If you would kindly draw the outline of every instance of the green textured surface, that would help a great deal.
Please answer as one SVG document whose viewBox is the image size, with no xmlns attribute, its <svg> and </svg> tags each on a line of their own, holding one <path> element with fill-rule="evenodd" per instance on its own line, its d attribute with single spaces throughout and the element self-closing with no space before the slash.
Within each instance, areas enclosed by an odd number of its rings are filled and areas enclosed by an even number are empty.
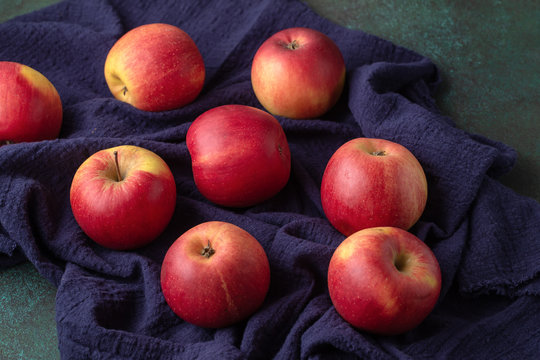
<svg viewBox="0 0 540 360">
<path fill-rule="evenodd" d="M 38 360 L 58 359 L 59 355 L 55 319 L 55 297 L 56 291 L 55 287 L 41 277 L 30 263 L 26 263 L 0 272 L 0 359 L 5 360 L 13 359 L 28 360 L 33 359 Z"/>
<path fill-rule="evenodd" d="M 503 182 L 521 194 L 540 200 L 540 95 L 540 73 L 537 68 L 540 63 L 540 5 L 534 1 L 446 1 L 442 0 L 422 1 L 380 0 L 306 0 L 308 4 L 322 16 L 349 28 L 362 30 L 413 50 L 432 59 L 440 68 L 443 82 L 436 97 L 442 112 L 452 118 L 460 128 L 506 143 L 518 151 L 518 160 L 514 171 L 502 178 Z M 29 263 L 0 272 L 0 359 L 59 359 L 54 316 L 55 288 L 42 278 Z M 59 1 L 55 0 L 0 0 L 0 22 Z"/>
<path fill-rule="evenodd" d="M 0 22 L 3 22 L 16 16 L 30 12 L 52 4 L 60 2 L 60 0 L 0 0 Z"/>
</svg>

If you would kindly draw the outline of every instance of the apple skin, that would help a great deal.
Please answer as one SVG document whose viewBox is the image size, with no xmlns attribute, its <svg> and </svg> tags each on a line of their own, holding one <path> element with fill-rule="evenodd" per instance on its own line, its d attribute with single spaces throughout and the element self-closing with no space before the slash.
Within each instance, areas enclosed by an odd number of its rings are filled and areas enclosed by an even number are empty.
<svg viewBox="0 0 540 360">
<path fill-rule="evenodd" d="M 330 261 L 328 272 L 328 286 L 331 299 L 338 313 L 349 323 L 355 327 L 369 332 L 386 335 L 400 334 L 416 327 L 431 313 L 439 297 L 441 288 L 441 274 L 438 261 L 429 247 L 414 235 L 402 229 L 390 227 L 378 227 L 361 230 L 348 237 L 337 247 Z"/>
<path fill-rule="evenodd" d="M 176 204 L 176 187 L 173 175 L 164 160 L 152 151 L 136 146 L 123 145 L 96 152 L 83 162 L 75 173 L 70 190 L 70 201 L 74 217 L 81 228 L 95 242 L 105 247 L 117 250 L 124 250 L 138 248 L 151 242 L 166 228 L 173 214 Z M 114 151 L 117 151 L 118 167 L 122 180 L 118 181 Z"/>
<path fill-rule="evenodd" d="M 251 75 L 252 86 L 256 96 L 265 109 L 272 114 L 296 119 L 315 118 L 325 113 L 336 104 L 344 88 L 346 69 L 343 57 L 337 45 L 327 36 L 319 31 L 307 28 L 296 27 L 282 30 L 268 38 L 258 49 L 252 62 Z"/>
<path fill-rule="evenodd" d="M 263 303 L 269 288 L 270 280 L 270 267 L 265 251 L 257 240 L 245 230 L 230 223 L 218 221 L 210 221 L 198 225 L 183 233 L 169 248 L 163 260 L 160 280 L 165 299 L 175 314 L 189 323 L 205 328 L 223 328 L 245 319 L 255 312 Z M 209 252 L 209 247 L 214 252 Z"/>
<path fill-rule="evenodd" d="M 403 146 L 394 142 L 382 139 L 362 138 L 356 138 L 345 143 L 333 154 L 328 163 L 324 172 L 321 185 L 321 199 L 324 212 L 331 224 L 339 231 L 347 236 L 361 229 L 380 226 L 390 226 L 397 227 L 407 230 L 415 224 L 422 214 L 426 205 L 428 192 L 426 176 L 421 165 L 411 152 Z"/>
<path fill-rule="evenodd" d="M 129 31 L 120 38 L 111 48 L 106 58 L 104 70 L 106 81 L 111 92 L 116 99 L 126 102 L 141 110 L 157 112 L 179 108 L 188 104 L 195 100 L 203 88 L 205 76 L 205 68 L 203 59 L 195 43 L 187 33 L 175 26 L 161 23 L 154 23 L 140 26 Z"/>
<path fill-rule="evenodd" d="M 278 193 L 287 183 L 290 175 L 291 157 L 286 136 L 280 124 L 271 114 L 253 107 L 242 105 L 224 105 L 209 110 L 200 115 L 191 125 L 187 132 L 186 143 L 191 156 L 194 181 L 201 194 L 214 203 L 229 207 L 247 207 L 268 199 Z"/>
<path fill-rule="evenodd" d="M 27 142 L 56 139 L 59 135 L 62 123 L 62 105 L 60 97 L 55 87 L 44 75 L 30 67 L 16 62 L 0 61 L 0 145 L 8 143 Z"/>
</svg>

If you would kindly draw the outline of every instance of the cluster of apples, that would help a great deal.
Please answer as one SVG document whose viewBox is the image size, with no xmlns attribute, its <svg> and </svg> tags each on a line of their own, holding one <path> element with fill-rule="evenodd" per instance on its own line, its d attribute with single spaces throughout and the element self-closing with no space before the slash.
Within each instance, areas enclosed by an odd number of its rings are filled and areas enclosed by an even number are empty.
<svg viewBox="0 0 540 360">
<path fill-rule="evenodd" d="M 354 326 L 376 333 L 391 335 L 405 332 L 419 325 L 434 308 L 441 290 L 441 273 L 436 257 L 427 245 L 408 231 L 419 219 L 423 212 L 427 201 L 427 181 L 422 167 L 413 154 L 402 145 L 383 139 L 358 138 L 346 142 L 331 157 L 324 172 L 321 185 L 321 201 L 326 217 L 335 228 L 347 237 L 336 249 L 329 264 L 328 275 L 329 294 L 336 309 L 343 318 Z"/>
<path fill-rule="evenodd" d="M 434 307 L 440 293 L 441 277 L 438 262 L 428 246 L 407 231 L 421 216 L 427 200 L 427 183 L 421 164 L 405 147 L 387 140 L 359 138 L 347 142 L 334 153 L 326 167 L 321 184 L 321 198 L 324 212 L 331 224 L 347 237 L 337 248 L 329 264 L 328 275 L 329 294 L 338 313 L 355 327 L 382 334 L 402 333 L 418 325 Z M 278 32 L 261 44 L 252 61 L 251 78 L 254 93 L 266 111 L 239 104 L 224 105 L 206 111 L 194 120 L 187 132 L 186 143 L 191 157 L 194 181 L 201 194 L 213 203 L 228 207 L 249 207 L 273 197 L 287 184 L 290 174 L 291 156 L 285 133 L 274 115 L 298 119 L 314 118 L 325 113 L 339 100 L 345 81 L 345 64 L 340 50 L 330 38 L 318 31 L 306 28 L 290 28 Z M 260 243 L 243 229 L 230 223 L 211 221 L 197 225 L 181 235 L 168 250 L 162 264 L 161 284 L 165 300 L 176 314 L 188 322 L 205 327 L 223 327 L 244 319 L 261 307 L 269 288 L 271 274 L 268 259 Z M 70 202 L 75 219 L 83 231 L 98 244 L 112 249 L 125 250 L 144 246 L 159 236 L 171 220 L 176 204 L 176 186 L 172 172 L 164 160 L 151 151 L 131 144 L 98 151 L 82 163 L 74 175 L 70 191 Z M 114 97 L 144 111 L 163 111 L 179 108 L 193 102 L 202 91 L 205 78 L 205 65 L 197 46 L 187 33 L 172 25 L 158 23 L 140 26 L 126 33 L 111 48 L 105 62 L 105 79 Z M 21 64 L 0 62 L 0 99 L 7 99 L 0 107 L 0 138 L 4 143 L 52 139 L 58 136 L 62 120 L 61 100 L 54 87 L 43 75 Z"/>
</svg>

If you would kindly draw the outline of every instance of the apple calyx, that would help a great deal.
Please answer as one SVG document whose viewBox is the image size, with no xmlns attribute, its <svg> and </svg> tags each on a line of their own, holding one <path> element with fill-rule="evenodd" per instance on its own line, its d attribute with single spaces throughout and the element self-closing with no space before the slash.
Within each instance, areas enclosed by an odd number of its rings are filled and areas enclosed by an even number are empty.
<svg viewBox="0 0 540 360">
<path fill-rule="evenodd" d="M 211 246 L 211 245 L 209 240 L 207 246 L 205 246 L 201 252 L 201 255 L 207 258 L 210 258 L 215 252 L 215 251 Z"/>
<path fill-rule="evenodd" d="M 295 50 L 299 48 L 300 46 L 300 45 L 297 40 L 294 40 L 292 41 L 285 46 L 290 50 Z"/>
<path fill-rule="evenodd" d="M 376 156 L 385 156 L 387 155 L 386 151 L 382 150 L 376 150 L 378 151 L 374 151 L 370 153 L 371 155 Z"/>
<path fill-rule="evenodd" d="M 281 145 L 279 144 L 278 143 L 277 149 L 279 153 L 280 157 L 283 157 L 283 149 Z"/>
<path fill-rule="evenodd" d="M 118 157 L 118 151 L 115 150 L 113 153 L 114 155 L 115 164 L 116 176 L 116 180 L 117 182 L 121 182 L 123 179 L 120 172 L 119 168 Z"/>
</svg>

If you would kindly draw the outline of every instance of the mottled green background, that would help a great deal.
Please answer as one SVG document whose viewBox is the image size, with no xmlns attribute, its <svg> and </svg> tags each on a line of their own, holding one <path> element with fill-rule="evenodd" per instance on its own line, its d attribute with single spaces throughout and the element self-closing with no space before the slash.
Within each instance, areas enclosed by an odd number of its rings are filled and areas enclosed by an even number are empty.
<svg viewBox="0 0 540 360">
<path fill-rule="evenodd" d="M 432 59 L 441 71 L 443 82 L 437 96 L 438 103 L 443 112 L 454 120 L 458 127 L 506 143 L 518 151 L 518 158 L 515 168 L 501 180 L 520 194 L 540 200 L 540 126 L 539 122 L 540 106 L 539 96 L 540 88 L 540 4 L 536 1 L 490 1 L 442 0 L 420 1 L 385 0 L 306 0 L 307 4 L 324 17 L 349 28 L 362 30 L 413 50 Z M 42 278 L 30 264 L 25 264 L 0 272 L 0 359 L 59 359 L 54 315 L 55 288 Z M 0 0 L 0 22 L 59 1 L 55 0 Z"/>
<path fill-rule="evenodd" d="M 25 360 L 36 359 L 56 359 L 60 357 L 57 347 L 57 338 L 55 322 L 55 287 L 41 277 L 29 262 L 10 269 L 0 272 L 0 359 L 4 360 L 15 359 Z"/>
</svg>

